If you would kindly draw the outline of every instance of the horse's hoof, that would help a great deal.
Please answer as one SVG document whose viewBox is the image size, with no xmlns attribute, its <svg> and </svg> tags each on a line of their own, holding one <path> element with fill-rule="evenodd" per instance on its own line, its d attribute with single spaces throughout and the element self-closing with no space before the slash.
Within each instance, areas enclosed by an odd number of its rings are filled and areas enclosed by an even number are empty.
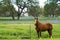
<svg viewBox="0 0 60 40">
<path fill-rule="evenodd" d="M 52 39 L 52 35 L 51 37 L 48 38 Z"/>
<path fill-rule="evenodd" d="M 41 40 L 41 38 L 37 38 L 37 40 Z"/>
<path fill-rule="evenodd" d="M 50 38 L 52 39 L 52 35 Z"/>
</svg>

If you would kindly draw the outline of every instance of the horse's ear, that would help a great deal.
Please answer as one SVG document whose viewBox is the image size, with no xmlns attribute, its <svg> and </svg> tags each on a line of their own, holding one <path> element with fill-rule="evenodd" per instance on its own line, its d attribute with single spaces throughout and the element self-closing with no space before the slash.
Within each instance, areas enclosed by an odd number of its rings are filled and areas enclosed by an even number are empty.
<svg viewBox="0 0 60 40">
<path fill-rule="evenodd" d="M 34 18 L 37 19 L 38 21 L 38 18 Z"/>
<path fill-rule="evenodd" d="M 38 21 L 38 18 L 37 19 Z"/>
</svg>

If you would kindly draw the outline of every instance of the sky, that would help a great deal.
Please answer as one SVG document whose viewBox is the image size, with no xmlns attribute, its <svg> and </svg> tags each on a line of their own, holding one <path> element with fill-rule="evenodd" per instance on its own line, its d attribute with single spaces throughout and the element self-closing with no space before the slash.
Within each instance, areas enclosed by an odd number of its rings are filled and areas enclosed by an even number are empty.
<svg viewBox="0 0 60 40">
<path fill-rule="evenodd" d="M 39 5 L 42 7 L 44 7 L 45 3 L 44 2 L 48 0 L 39 0 Z"/>
</svg>

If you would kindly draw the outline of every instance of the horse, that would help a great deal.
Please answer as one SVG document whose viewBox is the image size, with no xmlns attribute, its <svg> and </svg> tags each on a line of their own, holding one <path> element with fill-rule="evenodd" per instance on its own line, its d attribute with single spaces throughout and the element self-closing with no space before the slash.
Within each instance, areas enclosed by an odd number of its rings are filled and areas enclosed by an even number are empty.
<svg viewBox="0 0 60 40">
<path fill-rule="evenodd" d="M 41 32 L 48 31 L 49 35 L 49 38 L 52 38 L 52 31 L 53 27 L 51 23 L 47 23 L 43 24 L 38 21 L 38 18 L 35 18 L 34 22 L 35 20 L 35 24 L 36 28 L 35 28 L 37 32 L 38 36 L 38 38 L 41 38 Z"/>
</svg>

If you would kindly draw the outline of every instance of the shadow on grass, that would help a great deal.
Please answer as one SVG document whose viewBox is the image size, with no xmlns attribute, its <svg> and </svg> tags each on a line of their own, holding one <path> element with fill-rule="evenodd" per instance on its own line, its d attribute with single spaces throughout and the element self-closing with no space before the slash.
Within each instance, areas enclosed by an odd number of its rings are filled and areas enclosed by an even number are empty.
<svg viewBox="0 0 60 40">
<path fill-rule="evenodd" d="M 24 37 L 21 37 L 21 39 L 31 39 L 31 37 L 26 36 L 22 36 Z"/>
<path fill-rule="evenodd" d="M 21 20 L 14 19 L 16 20 L 10 19 L 0 19 L 0 21 L 32 21 L 34 19 L 19 19 Z"/>
</svg>

